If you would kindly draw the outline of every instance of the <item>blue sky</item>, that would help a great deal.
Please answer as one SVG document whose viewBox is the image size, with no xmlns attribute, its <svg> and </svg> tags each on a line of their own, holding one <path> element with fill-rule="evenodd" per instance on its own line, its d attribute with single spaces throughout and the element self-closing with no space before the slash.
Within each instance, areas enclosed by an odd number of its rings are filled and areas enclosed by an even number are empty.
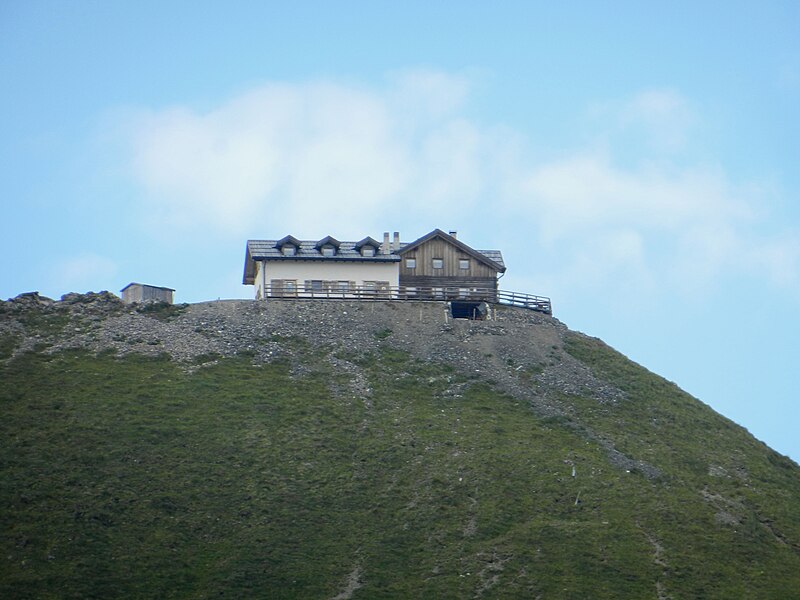
<svg viewBox="0 0 800 600">
<path fill-rule="evenodd" d="M 409 241 L 436 227 L 455 230 L 474 247 L 502 249 L 509 269 L 502 288 L 551 296 L 557 317 L 571 327 L 601 338 L 644 366 L 674 381 L 784 454 L 800 460 L 798 338 L 800 334 L 800 11 L 798 2 L 509 2 L 493 4 L 483 2 L 7 2 L 0 3 L 0 188 L 2 194 L 0 298 L 34 290 L 55 298 L 68 291 L 119 290 L 132 280 L 174 287 L 181 302 L 252 296 L 241 283 L 245 239 L 287 235 L 352 239 L 398 230 Z"/>
</svg>

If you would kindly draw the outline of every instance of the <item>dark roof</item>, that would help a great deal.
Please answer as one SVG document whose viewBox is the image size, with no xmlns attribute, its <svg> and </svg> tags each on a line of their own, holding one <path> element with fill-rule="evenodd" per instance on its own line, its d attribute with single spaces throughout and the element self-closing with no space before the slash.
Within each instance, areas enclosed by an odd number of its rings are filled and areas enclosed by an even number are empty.
<svg viewBox="0 0 800 600">
<path fill-rule="evenodd" d="M 374 256 L 362 256 L 360 249 L 366 245 L 373 245 L 377 250 L 382 245 L 369 237 L 358 242 L 348 241 L 339 242 L 333 238 L 326 242 L 327 238 L 319 241 L 313 240 L 298 240 L 288 236 L 280 240 L 248 240 L 247 245 L 243 284 L 253 284 L 255 275 L 254 261 L 264 260 L 273 261 L 299 261 L 340 262 L 361 262 L 378 263 L 397 262 L 401 260 L 397 253 L 383 254 L 378 251 Z M 333 245 L 333 241 L 338 243 L 336 254 L 332 256 L 322 255 L 321 248 L 327 242 Z M 294 243 L 297 247 L 296 255 L 284 256 L 279 248 L 286 243 Z"/>
<path fill-rule="evenodd" d="M 301 242 L 292 236 L 288 235 L 283 238 L 275 242 L 275 248 L 281 248 L 285 245 L 289 245 L 290 244 L 299 247 Z"/>
<path fill-rule="evenodd" d="M 439 229 L 436 229 L 415 241 L 407 244 L 402 244 L 398 254 L 402 255 L 437 237 L 457 247 L 457 248 L 493 269 L 501 273 L 507 271 L 500 250 L 478 250 L 474 249 L 452 236 Z"/>
<path fill-rule="evenodd" d="M 377 249 L 381 247 L 381 243 L 374 239 L 369 236 L 357 242 L 354 247 L 356 250 L 360 250 L 363 246 L 370 245 Z"/>
<path fill-rule="evenodd" d="M 125 286 L 121 291 L 122 292 L 133 286 L 138 286 L 155 289 L 170 291 L 174 292 L 176 290 L 171 288 L 160 286 L 156 286 L 134 282 L 132 282 Z"/>
<path fill-rule="evenodd" d="M 435 230 L 411 243 L 401 243 L 399 249 L 387 254 L 380 252 L 382 244 L 369 236 L 357 242 L 347 241 L 340 242 L 328 235 L 321 240 L 299 240 L 290 235 L 278 240 L 248 240 L 247 244 L 243 284 L 254 284 L 255 270 L 254 262 L 259 260 L 280 261 L 361 262 L 379 263 L 398 262 L 404 253 L 438 236 L 498 272 L 505 272 L 506 268 L 500 250 L 475 250 L 452 236 L 439 229 Z M 336 255 L 324 256 L 320 250 L 326 243 L 337 247 Z M 298 248 L 294 255 L 286 256 L 282 254 L 281 247 L 291 243 Z M 367 244 L 376 247 L 375 256 L 362 256 L 360 249 Z"/>
<path fill-rule="evenodd" d="M 334 247 L 338 249 L 341 243 L 330 235 L 318 241 L 315 246 L 318 250 L 324 246 L 329 245 Z"/>
</svg>

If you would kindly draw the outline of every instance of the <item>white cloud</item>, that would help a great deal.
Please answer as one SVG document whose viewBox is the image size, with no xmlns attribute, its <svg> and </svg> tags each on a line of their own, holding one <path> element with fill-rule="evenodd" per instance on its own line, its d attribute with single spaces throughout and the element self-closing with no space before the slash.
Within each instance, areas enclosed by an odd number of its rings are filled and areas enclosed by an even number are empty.
<svg viewBox="0 0 800 600">
<path fill-rule="evenodd" d="M 244 231 L 258 214 L 278 228 L 312 230 L 374 226 L 376 213 L 392 203 L 423 207 L 432 201 L 475 194 L 480 132 L 453 113 L 463 100 L 467 84 L 460 78 L 429 72 L 410 72 L 393 76 L 392 85 L 383 89 L 367 89 L 337 83 L 270 84 L 248 92 L 207 113 L 175 108 L 141 115 L 134 127 L 136 131 L 132 144 L 134 176 L 146 187 L 151 206 L 171 224 L 210 225 L 232 232 Z"/>
<path fill-rule="evenodd" d="M 679 149 L 685 145 L 695 121 L 695 115 L 688 102 L 681 94 L 674 90 L 664 89 L 653 89 L 640 92 L 625 104 L 621 112 L 622 121 L 632 127 L 644 127 L 653 145 L 658 148 L 674 150 Z"/>
<path fill-rule="evenodd" d="M 367 87 L 337 82 L 271 83 L 240 95 L 207 112 L 177 107 L 138 115 L 131 140 L 133 174 L 146 190 L 147 209 L 167 223 L 239 236 L 257 227 L 254 235 L 324 235 L 355 236 L 382 231 L 388 223 L 413 222 L 422 233 L 445 222 L 473 223 L 472 227 L 507 231 L 557 258 L 544 276 L 559 288 L 590 286 L 646 294 L 662 286 L 690 289 L 714 285 L 723 273 L 757 273 L 780 285 L 800 286 L 800 252 L 796 238 L 776 239 L 750 234 L 764 195 L 757 187 L 738 184 L 720 167 L 678 158 L 674 151 L 691 143 L 697 116 L 689 101 L 675 90 L 644 90 L 628 99 L 605 105 L 598 114 L 613 127 L 599 127 L 591 149 L 581 148 L 549 161 L 531 161 L 521 136 L 508 127 L 489 126 L 464 116 L 470 87 L 469 79 L 433 71 L 394 73 L 382 87 Z M 645 136 L 651 148 L 631 161 L 628 144 L 631 134 Z"/>
<path fill-rule="evenodd" d="M 673 159 L 690 149 L 697 140 L 699 117 L 690 100 L 676 90 L 667 88 L 643 89 L 629 97 L 596 103 L 587 108 L 586 135 L 595 136 L 595 143 L 611 145 L 617 153 L 628 152 L 632 157 L 639 156 L 651 157 L 665 155 Z"/>
<path fill-rule="evenodd" d="M 654 283 L 691 295 L 715 286 L 722 275 L 733 273 L 768 275 L 771 282 L 783 285 L 797 285 L 800 264 L 800 245 L 792 239 L 779 241 L 750 234 L 758 216 L 755 206 L 765 198 L 760 189 L 753 186 L 735 186 L 720 169 L 695 167 L 682 169 L 663 163 L 623 168 L 612 163 L 607 155 L 586 153 L 537 166 L 522 183 L 524 202 L 510 202 L 508 209 L 537 224 L 538 237 L 544 249 L 566 257 L 568 265 L 555 279 L 583 285 L 610 283 L 618 290 L 620 280 L 625 280 L 627 290 L 637 288 L 642 292 L 655 290 Z"/>
<path fill-rule="evenodd" d="M 746 203 L 737 197 L 739 193 L 721 173 L 708 169 L 674 170 L 657 165 L 647 165 L 641 168 L 623 169 L 612 164 L 607 156 L 595 154 L 583 154 L 536 166 L 523 185 L 524 191 L 534 197 L 537 210 L 544 219 L 542 234 L 548 238 L 556 238 L 574 231 L 576 227 L 593 229 L 608 224 L 633 224 L 646 229 L 659 229 L 679 227 L 699 221 L 715 221 L 745 218 L 750 213 Z"/>
</svg>

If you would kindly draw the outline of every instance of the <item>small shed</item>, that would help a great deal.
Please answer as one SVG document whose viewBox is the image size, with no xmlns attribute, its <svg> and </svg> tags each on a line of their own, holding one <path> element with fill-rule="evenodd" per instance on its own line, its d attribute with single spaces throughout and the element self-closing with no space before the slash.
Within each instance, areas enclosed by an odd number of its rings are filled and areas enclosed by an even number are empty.
<svg viewBox="0 0 800 600">
<path fill-rule="evenodd" d="M 121 290 L 123 302 L 130 304 L 152 301 L 173 304 L 175 290 L 167 287 L 155 286 L 132 282 Z"/>
</svg>

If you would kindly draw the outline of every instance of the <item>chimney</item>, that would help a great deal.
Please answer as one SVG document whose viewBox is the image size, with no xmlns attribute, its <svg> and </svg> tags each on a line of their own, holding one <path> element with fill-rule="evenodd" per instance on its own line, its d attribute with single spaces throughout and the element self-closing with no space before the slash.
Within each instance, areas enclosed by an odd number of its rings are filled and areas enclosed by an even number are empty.
<svg viewBox="0 0 800 600">
<path fill-rule="evenodd" d="M 400 248 L 400 236 L 399 232 L 394 232 L 393 235 L 393 239 L 392 250 L 393 252 L 397 252 Z"/>
<path fill-rule="evenodd" d="M 459 233 L 455 230 L 451 230 L 448 232 L 450 236 L 457 239 L 457 234 Z"/>
<path fill-rule="evenodd" d="M 384 238 L 382 248 L 382 253 L 385 254 L 390 254 L 390 236 L 389 232 L 384 232 Z"/>
</svg>

